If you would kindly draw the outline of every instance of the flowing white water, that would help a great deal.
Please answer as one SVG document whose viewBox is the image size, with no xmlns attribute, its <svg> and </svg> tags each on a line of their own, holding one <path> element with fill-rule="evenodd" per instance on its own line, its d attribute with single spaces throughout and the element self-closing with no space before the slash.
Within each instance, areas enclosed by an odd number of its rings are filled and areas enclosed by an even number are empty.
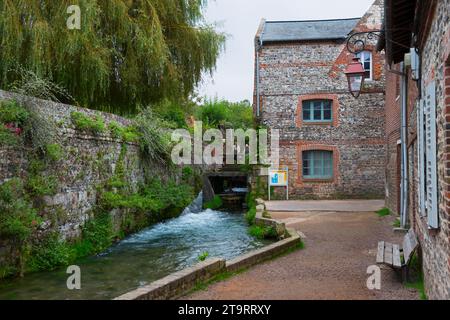
<svg viewBox="0 0 450 320">
<path fill-rule="evenodd" d="M 207 252 L 213 257 L 232 258 L 264 245 L 264 243 L 248 235 L 246 222 L 243 214 L 235 214 L 210 210 L 202 210 L 202 194 L 186 209 L 180 217 L 150 227 L 124 240 L 101 255 L 78 262 L 82 273 L 82 291 L 69 291 L 66 287 L 67 274 L 65 268 L 57 271 L 29 275 L 22 279 L 17 279 L 0 284 L 0 299 L 110 299 L 151 282 L 196 263 L 200 254 Z"/>
</svg>

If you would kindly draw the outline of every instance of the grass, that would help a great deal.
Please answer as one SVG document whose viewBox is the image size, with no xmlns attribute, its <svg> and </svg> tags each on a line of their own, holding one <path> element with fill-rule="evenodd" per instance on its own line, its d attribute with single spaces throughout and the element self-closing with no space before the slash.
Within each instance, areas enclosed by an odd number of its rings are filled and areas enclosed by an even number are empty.
<svg viewBox="0 0 450 320">
<path fill-rule="evenodd" d="M 426 294 L 425 289 L 423 277 L 420 277 L 420 279 L 414 282 L 407 282 L 405 285 L 406 288 L 410 288 L 415 289 L 419 292 L 420 298 L 422 300 L 428 300 L 428 298 Z"/>
<path fill-rule="evenodd" d="M 401 223 L 400 219 L 397 218 L 394 222 L 393 225 L 394 228 L 399 228 L 401 227 Z"/>
<path fill-rule="evenodd" d="M 87 131 L 91 132 L 95 134 L 99 134 L 105 132 L 106 129 L 104 121 L 101 116 L 97 115 L 94 117 L 89 116 L 84 114 L 80 112 L 72 112 L 71 114 L 71 118 L 72 122 L 77 130 L 83 131 Z"/>
<path fill-rule="evenodd" d="M 381 217 L 389 216 L 391 213 L 390 209 L 386 208 L 384 208 L 376 212 L 380 218 Z"/>
<path fill-rule="evenodd" d="M 415 289 L 418 291 L 421 300 L 428 300 L 428 298 L 426 294 L 424 283 L 424 279 L 422 267 L 419 257 L 417 253 L 415 253 L 411 259 L 409 268 L 410 278 L 412 275 L 413 279 L 413 280 L 408 279 L 409 281 L 405 283 L 405 287 Z"/>
</svg>

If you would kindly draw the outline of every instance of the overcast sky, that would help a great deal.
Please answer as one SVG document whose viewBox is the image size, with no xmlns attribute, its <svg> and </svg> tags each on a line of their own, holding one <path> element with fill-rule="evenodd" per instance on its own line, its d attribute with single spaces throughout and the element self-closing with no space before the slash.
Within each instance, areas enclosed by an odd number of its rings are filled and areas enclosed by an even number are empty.
<svg viewBox="0 0 450 320">
<path fill-rule="evenodd" d="M 206 77 L 203 84 L 198 91 L 201 96 L 224 98 L 231 101 L 240 101 L 246 99 L 252 101 L 253 83 L 254 50 L 253 43 L 254 37 L 261 19 L 272 20 L 310 20 L 361 17 L 375 0 L 210 0 L 206 12 L 206 18 L 208 22 L 217 22 L 219 30 L 229 35 L 226 45 L 226 50 L 219 59 L 217 69 L 212 78 Z"/>
</svg>

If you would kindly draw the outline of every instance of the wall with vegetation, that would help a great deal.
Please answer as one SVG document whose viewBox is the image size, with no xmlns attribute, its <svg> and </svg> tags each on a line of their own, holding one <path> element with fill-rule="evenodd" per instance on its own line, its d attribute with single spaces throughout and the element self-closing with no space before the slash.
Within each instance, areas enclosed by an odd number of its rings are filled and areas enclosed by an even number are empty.
<svg viewBox="0 0 450 320">
<path fill-rule="evenodd" d="M 68 264 L 81 257 L 100 252 L 116 241 L 155 222 L 178 215 L 193 199 L 195 191 L 192 187 L 196 180 L 193 168 L 184 168 L 183 172 L 167 166 L 169 139 L 160 130 L 151 113 L 144 113 L 134 119 L 126 119 L 113 115 L 18 95 L 0 91 L 0 279 L 29 272 L 51 269 Z"/>
</svg>

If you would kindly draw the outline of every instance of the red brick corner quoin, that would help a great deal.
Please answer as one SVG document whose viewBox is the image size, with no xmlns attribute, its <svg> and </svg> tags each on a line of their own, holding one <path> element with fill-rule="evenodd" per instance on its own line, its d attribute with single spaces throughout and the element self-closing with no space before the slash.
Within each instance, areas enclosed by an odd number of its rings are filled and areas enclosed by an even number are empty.
<svg viewBox="0 0 450 320">
<path fill-rule="evenodd" d="M 319 142 L 310 142 L 303 141 L 301 142 L 297 142 L 297 150 L 298 172 L 297 183 L 300 187 L 306 184 L 322 183 L 320 184 L 334 184 L 338 183 L 339 178 L 339 174 L 338 170 L 339 166 L 339 151 L 337 147 L 318 143 Z M 303 151 L 333 151 L 333 177 L 330 179 L 303 179 Z"/>
<path fill-rule="evenodd" d="M 306 125 L 310 126 L 319 125 L 326 125 L 336 127 L 339 125 L 339 105 L 338 96 L 335 94 L 310 94 L 306 95 L 300 95 L 297 107 L 296 120 L 296 124 L 298 128 Z M 303 123 L 303 102 L 312 100 L 332 100 L 332 122 L 323 122 Z"/>
</svg>

